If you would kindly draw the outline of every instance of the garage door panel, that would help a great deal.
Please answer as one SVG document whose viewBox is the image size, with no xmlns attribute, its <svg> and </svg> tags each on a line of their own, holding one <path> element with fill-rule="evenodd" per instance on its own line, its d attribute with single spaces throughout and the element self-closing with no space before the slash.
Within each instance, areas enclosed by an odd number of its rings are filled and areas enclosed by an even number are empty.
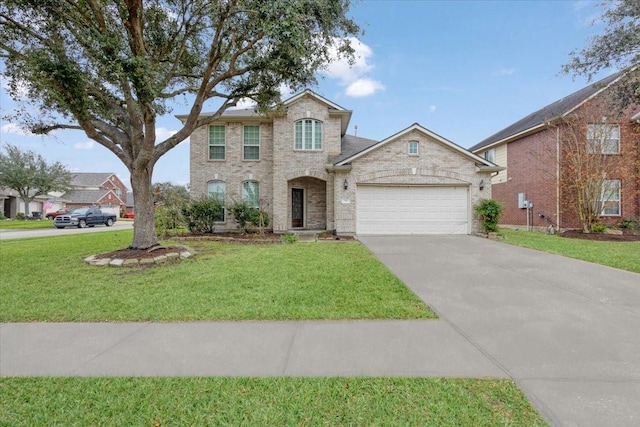
<svg viewBox="0 0 640 427">
<path fill-rule="evenodd" d="M 357 199 L 357 234 L 468 234 L 468 189 L 464 187 L 430 187 L 406 186 L 402 187 L 366 186 L 358 186 Z"/>
</svg>

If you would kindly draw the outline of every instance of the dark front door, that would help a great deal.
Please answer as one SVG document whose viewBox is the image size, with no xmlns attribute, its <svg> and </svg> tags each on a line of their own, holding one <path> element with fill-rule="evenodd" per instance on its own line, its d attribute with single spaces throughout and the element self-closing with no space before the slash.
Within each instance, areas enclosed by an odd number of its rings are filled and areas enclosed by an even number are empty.
<svg viewBox="0 0 640 427">
<path fill-rule="evenodd" d="M 300 228 L 304 226 L 303 207 L 304 193 L 304 189 L 298 189 L 294 188 L 292 191 L 292 228 Z"/>
</svg>

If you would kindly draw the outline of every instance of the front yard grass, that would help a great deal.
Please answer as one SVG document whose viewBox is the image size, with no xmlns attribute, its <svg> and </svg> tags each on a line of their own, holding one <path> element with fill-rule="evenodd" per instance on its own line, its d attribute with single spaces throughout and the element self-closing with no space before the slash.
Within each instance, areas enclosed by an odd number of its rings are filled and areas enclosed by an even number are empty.
<svg viewBox="0 0 640 427">
<path fill-rule="evenodd" d="M 24 229 L 32 229 L 53 228 L 54 226 L 52 220 L 43 219 L 35 220 L 25 220 L 7 219 L 5 220 L 0 220 L 0 230 L 7 229 L 5 230 Z"/>
<path fill-rule="evenodd" d="M 87 265 L 81 259 L 90 255 L 123 248 L 131 243 L 132 230 L 3 241 L 0 248 L 0 322 L 40 321 L 142 321 L 368 319 L 412 319 L 437 317 L 424 303 L 358 242 L 318 242 L 266 245 L 244 245 L 214 242 L 197 242 L 197 256 L 180 262 L 149 269 L 131 268 L 96 267 Z"/>
<path fill-rule="evenodd" d="M 633 272 L 640 273 L 640 242 L 609 242 L 585 240 L 559 237 L 558 235 L 550 235 L 540 232 L 517 231 L 510 229 L 501 229 L 500 233 L 504 235 L 507 243 L 565 256 Z"/>
<path fill-rule="evenodd" d="M 389 426 L 401 425 L 452 426 L 542 426 L 546 424 L 512 381 L 483 379 L 393 378 L 224 378 L 0 378 L 0 425 L 13 426 L 54 425 L 185 426 L 237 425 L 248 426 L 298 426 L 366 425 Z"/>
</svg>

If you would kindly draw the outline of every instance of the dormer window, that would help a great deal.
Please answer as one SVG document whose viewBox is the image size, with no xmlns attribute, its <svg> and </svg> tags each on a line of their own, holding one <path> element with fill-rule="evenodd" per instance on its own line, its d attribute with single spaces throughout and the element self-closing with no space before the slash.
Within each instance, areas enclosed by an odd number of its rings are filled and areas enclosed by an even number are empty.
<svg viewBox="0 0 640 427">
<path fill-rule="evenodd" d="M 321 121 L 310 119 L 305 119 L 295 122 L 294 149 L 297 150 L 322 150 L 323 144 L 322 145 L 323 133 L 323 124 Z"/>
</svg>

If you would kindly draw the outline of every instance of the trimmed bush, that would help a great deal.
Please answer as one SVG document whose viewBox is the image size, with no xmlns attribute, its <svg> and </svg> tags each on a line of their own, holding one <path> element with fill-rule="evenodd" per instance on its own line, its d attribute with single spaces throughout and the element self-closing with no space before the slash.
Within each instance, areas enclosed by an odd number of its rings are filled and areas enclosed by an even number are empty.
<svg viewBox="0 0 640 427">
<path fill-rule="evenodd" d="M 503 207 L 501 203 L 494 199 L 481 199 L 474 207 L 475 212 L 481 221 L 483 229 L 485 233 L 493 232 L 497 232 L 499 220 L 503 210 Z"/>
<path fill-rule="evenodd" d="M 223 213 L 224 206 L 222 202 L 213 198 L 205 198 L 192 201 L 181 209 L 190 232 L 194 233 L 213 233 L 215 229 L 215 222 L 221 220 Z"/>
</svg>

